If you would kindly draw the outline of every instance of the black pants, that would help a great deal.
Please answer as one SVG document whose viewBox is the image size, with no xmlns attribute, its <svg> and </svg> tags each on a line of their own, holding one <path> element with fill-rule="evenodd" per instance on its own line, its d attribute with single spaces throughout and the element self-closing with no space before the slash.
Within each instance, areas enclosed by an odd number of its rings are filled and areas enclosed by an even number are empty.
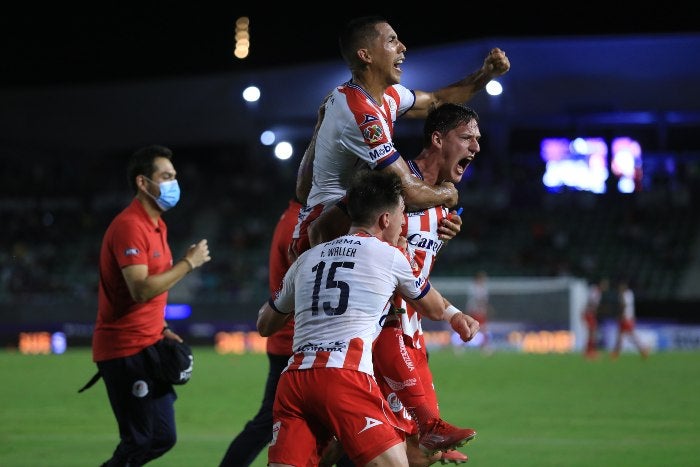
<svg viewBox="0 0 700 467">
<path fill-rule="evenodd" d="M 282 371 L 286 366 L 290 356 L 267 354 L 269 362 L 269 370 L 262 403 L 255 417 L 248 421 L 243 429 L 230 444 L 226 453 L 219 467 L 249 467 L 272 438 L 272 412 L 276 389 Z"/>
<path fill-rule="evenodd" d="M 111 467 L 138 467 L 163 455 L 176 444 L 176 431 L 174 409 L 174 402 L 178 398 L 171 384 L 154 381 L 148 374 L 148 365 L 144 351 L 129 357 L 114 359 L 96 363 L 99 369 L 106 387 L 112 409 L 118 424 L 120 441 L 111 458 L 102 466 Z"/>
</svg>

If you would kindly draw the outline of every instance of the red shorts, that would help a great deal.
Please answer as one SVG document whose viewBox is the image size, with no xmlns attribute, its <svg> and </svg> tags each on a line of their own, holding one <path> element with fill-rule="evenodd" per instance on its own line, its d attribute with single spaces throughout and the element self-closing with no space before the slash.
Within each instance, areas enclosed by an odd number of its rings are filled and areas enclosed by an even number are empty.
<svg viewBox="0 0 700 467">
<path fill-rule="evenodd" d="M 439 414 L 439 409 L 431 371 L 428 364 L 427 353 L 422 349 L 417 349 L 406 344 L 401 328 L 384 327 L 375 343 L 373 354 L 375 371 L 375 375 L 385 397 L 400 423 L 403 430 L 412 435 L 418 433 L 418 427 L 408 414 L 405 406 L 428 404 Z"/>
<path fill-rule="evenodd" d="M 593 312 L 585 312 L 583 315 L 583 319 L 587 326 L 589 330 L 593 330 L 597 329 L 597 323 L 598 325 L 596 314 Z"/>
<path fill-rule="evenodd" d="M 316 368 L 312 369 L 284 371 L 280 377 L 273 409 L 273 437 L 268 450 L 268 462 L 303 466 L 317 458 L 318 447 L 325 446 L 334 434 L 342 444 L 345 452 L 355 465 L 364 465 L 385 451 L 405 440 L 405 434 L 398 429 L 398 421 L 388 406 L 374 378 L 368 374 L 352 370 L 333 368 Z"/>
<path fill-rule="evenodd" d="M 621 333 L 626 332 L 632 332 L 635 328 L 635 321 L 631 319 L 626 319 L 624 318 L 619 320 L 619 329 Z"/>
</svg>

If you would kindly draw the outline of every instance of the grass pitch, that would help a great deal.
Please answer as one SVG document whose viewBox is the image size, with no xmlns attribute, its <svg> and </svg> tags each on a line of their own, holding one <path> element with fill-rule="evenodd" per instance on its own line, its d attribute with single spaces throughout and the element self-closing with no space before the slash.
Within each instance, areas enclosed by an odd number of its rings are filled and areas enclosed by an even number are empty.
<svg viewBox="0 0 700 467">
<path fill-rule="evenodd" d="M 470 456 L 469 467 L 545 467 L 700 466 L 700 352 L 670 352 L 654 354 L 646 362 L 636 354 L 624 354 L 615 362 L 603 355 L 598 361 L 587 361 L 578 354 L 535 355 L 506 352 L 485 356 L 474 350 L 458 355 L 448 349 L 431 351 L 430 361 L 444 418 L 453 424 L 475 428 L 479 436 L 462 450 Z M 96 467 L 109 458 L 117 442 L 117 430 L 102 381 L 82 394 L 76 392 L 95 371 L 88 349 L 71 349 L 64 355 L 22 355 L 12 351 L 0 352 L 0 367 L 5 378 L 0 388 L 0 467 Z M 211 348 L 199 347 L 195 350 L 195 368 L 192 381 L 177 389 L 176 413 L 179 439 L 174 449 L 150 465 L 154 467 L 217 467 L 229 443 L 259 407 L 267 371 L 267 358 L 263 354 L 219 355 Z M 265 450 L 253 465 L 266 466 Z"/>
</svg>

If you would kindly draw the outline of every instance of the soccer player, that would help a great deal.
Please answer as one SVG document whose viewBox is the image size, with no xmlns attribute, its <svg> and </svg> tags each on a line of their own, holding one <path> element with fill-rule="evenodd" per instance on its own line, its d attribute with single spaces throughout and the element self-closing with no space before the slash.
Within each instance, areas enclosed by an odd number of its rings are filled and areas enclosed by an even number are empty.
<svg viewBox="0 0 700 467">
<path fill-rule="evenodd" d="M 478 323 L 457 311 L 445 309 L 445 301 L 423 276 L 415 276 L 408 258 L 396 245 L 405 220 L 403 213 L 402 182 L 397 174 L 380 171 L 361 171 L 354 179 L 348 191 L 347 206 L 352 223 L 348 234 L 330 242 L 318 245 L 304 253 L 292 264 L 286 275 L 280 292 L 261 307 L 257 325 L 261 335 L 266 336 L 281 328 L 294 312 L 294 353 L 280 379 L 273 409 L 273 439 L 268 450 L 269 466 L 289 465 L 303 466 L 316 455 L 317 446 L 329 442 L 333 434 L 338 438 L 351 460 L 357 465 L 408 465 L 404 436 L 373 377 L 372 344 L 380 331 L 379 317 L 388 310 L 391 297 L 396 291 L 420 312 L 435 320 L 446 319 L 464 340 L 470 340 L 478 330 Z"/>
<path fill-rule="evenodd" d="M 435 451 L 430 441 L 462 432 L 441 419 L 424 341 L 420 315 L 410 304 L 398 297 L 393 306 L 403 312 L 388 319 L 375 344 L 374 364 L 376 373 L 386 398 L 394 403 L 390 406 L 407 425 L 408 429 L 417 439 L 408 444 L 409 448 L 416 444 L 429 453 Z M 461 180 L 469 165 L 480 151 L 479 140 L 481 136 L 476 112 L 462 105 L 446 103 L 431 111 L 424 124 L 423 137 L 423 149 L 417 157 L 407 162 L 412 174 L 428 183 L 437 184 L 446 181 L 457 183 Z M 428 277 L 444 244 L 439 237 L 438 227 L 443 219 L 456 215 L 443 206 L 436 206 L 428 209 L 406 213 L 402 234 L 407 240 L 407 248 L 414 261 L 414 273 Z M 343 209 L 344 204 L 341 200 L 334 208 L 327 210 L 308 227 L 313 242 L 327 241 L 346 229 L 348 218 Z M 444 462 L 466 462 L 469 457 L 457 451 L 445 451 L 440 459 Z M 404 406 L 411 416 L 405 416 Z M 420 454 L 415 452 L 414 457 L 420 458 Z M 477 433 L 470 429 L 472 437 Z M 447 303 L 452 310 L 457 309 Z"/>
<path fill-rule="evenodd" d="M 402 178 L 404 197 L 408 210 L 413 211 L 443 205 L 449 208 L 454 207 L 458 200 L 457 190 L 451 182 L 445 181 L 436 185 L 427 183 L 411 174 L 409 167 L 395 146 L 393 141 L 394 125 L 399 117 L 425 118 L 430 110 L 445 102 L 456 103 L 466 102 L 486 85 L 491 79 L 507 72 L 511 66 L 504 52 L 497 48 L 492 49 L 479 69 L 461 80 L 432 92 L 408 89 L 400 84 L 406 49 L 389 23 L 380 16 L 368 16 L 351 20 L 340 35 L 340 51 L 352 74 L 351 80 L 335 88 L 326 102 L 324 120 L 318 132 L 313 169 L 314 175 L 310 194 L 294 235 L 293 249 L 297 255 L 309 246 L 307 227 L 327 206 L 332 206 L 343 197 L 353 172 L 362 167 L 392 171 Z"/>
<path fill-rule="evenodd" d="M 469 290 L 469 294 L 466 305 L 466 312 L 480 323 L 481 340 L 478 344 L 484 355 L 489 355 L 493 352 L 490 345 L 491 336 L 487 328 L 489 315 L 493 309 L 490 300 L 488 277 L 487 271 L 478 271 L 475 275 Z"/>
<path fill-rule="evenodd" d="M 617 359 L 621 351 L 622 345 L 622 341 L 625 336 L 630 339 L 639 352 L 643 359 L 648 359 L 649 352 L 642 343 L 636 332 L 635 303 L 634 293 L 625 279 L 621 279 L 618 284 L 618 305 L 619 309 L 618 320 L 618 330 L 615 343 L 611 355 L 611 359 Z"/>
<path fill-rule="evenodd" d="M 609 282 L 607 278 L 602 278 L 597 281 L 592 281 L 589 285 L 586 303 L 583 311 L 582 318 L 585 324 L 587 333 L 584 354 L 587 359 L 593 359 L 597 358 L 598 320 L 601 302 L 603 295 L 609 288 Z"/>
</svg>

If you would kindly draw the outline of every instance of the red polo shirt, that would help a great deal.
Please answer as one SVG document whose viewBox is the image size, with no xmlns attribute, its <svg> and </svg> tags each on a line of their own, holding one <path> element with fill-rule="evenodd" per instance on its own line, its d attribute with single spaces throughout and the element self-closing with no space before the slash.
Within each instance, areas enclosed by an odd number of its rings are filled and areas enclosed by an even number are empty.
<svg viewBox="0 0 700 467">
<path fill-rule="evenodd" d="M 115 217 L 104 234 L 100 255 L 99 274 L 98 311 L 93 337 L 93 358 L 94 362 L 133 355 L 161 338 L 164 321 L 164 314 L 168 295 L 167 291 L 144 303 L 138 303 L 132 299 L 121 269 L 129 265 L 147 264 L 149 275 L 162 273 L 172 267 L 172 255 L 167 240 L 167 227 L 163 220 L 159 219 L 158 226 L 154 226 L 142 204 L 135 198 L 130 205 Z"/>
</svg>

